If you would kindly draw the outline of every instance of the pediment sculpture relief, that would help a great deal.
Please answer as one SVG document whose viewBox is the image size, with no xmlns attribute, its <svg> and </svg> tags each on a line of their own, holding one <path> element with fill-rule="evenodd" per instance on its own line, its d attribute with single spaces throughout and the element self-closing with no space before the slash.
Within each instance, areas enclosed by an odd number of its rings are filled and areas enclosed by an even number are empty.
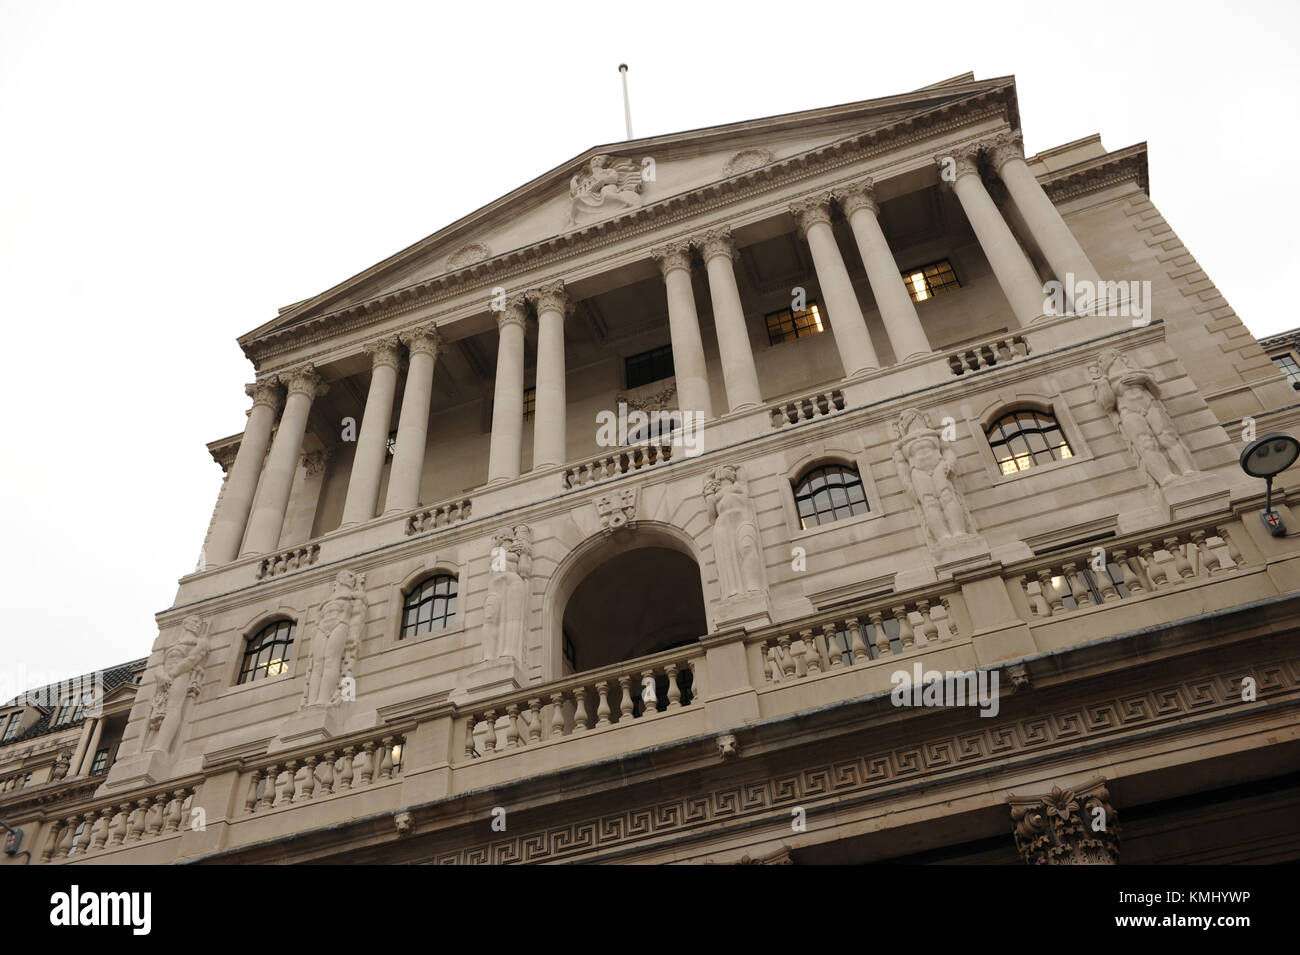
<svg viewBox="0 0 1300 955">
<path fill-rule="evenodd" d="M 893 427 L 898 440 L 893 445 L 892 455 L 901 484 L 919 514 L 929 545 L 941 547 L 956 540 L 967 539 L 975 535 L 974 524 L 963 495 L 955 482 L 957 462 L 951 443 L 942 441 L 940 432 L 933 427 L 924 413 L 916 409 L 906 409 Z"/>
<path fill-rule="evenodd" d="M 641 166 L 630 159 L 601 155 L 592 158 L 586 167 L 571 179 L 569 193 L 571 202 L 568 225 L 581 225 L 600 220 L 641 206 L 643 182 Z"/>
<path fill-rule="evenodd" d="M 490 248 L 483 243 L 473 242 L 460 248 L 451 254 L 447 261 L 447 267 L 449 271 L 454 271 L 487 259 L 491 256 Z"/>
<path fill-rule="evenodd" d="M 1157 484 L 1163 486 L 1198 473 L 1189 451 L 1179 435 L 1162 401 L 1159 388 L 1152 372 L 1139 366 L 1116 349 L 1106 348 L 1089 368 L 1098 402 L 1109 414 L 1127 443 L 1142 473 Z"/>
<path fill-rule="evenodd" d="M 760 148 L 749 148 L 740 151 L 730 158 L 724 167 L 726 175 L 733 176 L 752 170 L 771 163 L 775 157 L 770 151 Z"/>
<path fill-rule="evenodd" d="M 507 531 L 497 533 L 493 538 L 491 573 L 485 605 L 482 635 L 483 661 L 488 662 L 503 658 L 512 658 L 522 664 L 526 631 L 528 590 L 532 564 L 532 533 L 527 524 L 520 524 Z"/>
<path fill-rule="evenodd" d="M 320 615 L 312 635 L 306 685 L 302 706 L 333 706 L 345 700 L 355 699 L 354 664 L 360 648 L 366 613 L 365 576 L 345 569 L 337 574 L 329 596 L 321 606 Z"/>
<path fill-rule="evenodd" d="M 209 648 L 206 623 L 194 614 L 185 618 L 182 625 L 182 636 L 164 652 L 161 673 L 156 681 L 153 700 L 148 723 L 145 751 L 169 752 L 176 738 L 189 700 L 198 696 L 202 685 L 205 661 Z"/>
</svg>

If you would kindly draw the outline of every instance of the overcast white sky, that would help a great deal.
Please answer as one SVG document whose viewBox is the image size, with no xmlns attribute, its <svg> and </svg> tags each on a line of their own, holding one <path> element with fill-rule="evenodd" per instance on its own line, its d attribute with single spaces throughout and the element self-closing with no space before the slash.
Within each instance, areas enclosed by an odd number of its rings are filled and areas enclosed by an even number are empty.
<svg viewBox="0 0 1300 955">
<path fill-rule="evenodd" d="M 283 307 L 333 285 L 595 144 L 625 137 L 617 63 L 628 61 L 635 134 L 645 136 L 900 93 L 970 70 L 980 78 L 1015 74 L 1029 153 L 1099 131 L 1108 149 L 1148 141 L 1152 198 L 1257 336 L 1300 325 L 1282 293 L 1297 282 L 1299 201 L 1291 166 L 1300 149 L 1295 113 L 1299 3 L 1087 3 L 1066 17 L 1047 3 L 672 3 L 166 3 L 0 0 L 0 309 L 5 345 L 0 463 L 0 668 L 57 676 L 145 656 L 157 634 L 152 615 L 172 603 L 177 579 L 195 565 L 221 478 L 203 444 L 242 429 L 252 371 L 234 340 Z"/>
</svg>

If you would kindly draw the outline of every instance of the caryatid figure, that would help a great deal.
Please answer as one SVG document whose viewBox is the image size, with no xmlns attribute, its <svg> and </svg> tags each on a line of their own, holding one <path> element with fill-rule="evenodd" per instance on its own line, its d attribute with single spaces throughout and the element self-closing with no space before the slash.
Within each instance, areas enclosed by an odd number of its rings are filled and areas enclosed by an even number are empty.
<svg viewBox="0 0 1300 955">
<path fill-rule="evenodd" d="M 714 552 L 718 568 L 720 592 L 723 598 L 764 591 L 765 582 L 761 543 L 754 506 L 750 498 L 743 469 L 738 466 L 722 466 L 709 471 L 704 487 L 704 495 L 714 527 Z"/>
<path fill-rule="evenodd" d="M 502 658 L 513 658 L 522 665 L 526 632 L 528 591 L 532 559 L 532 533 L 527 524 L 518 524 L 508 531 L 494 535 L 491 556 L 491 573 L 485 605 L 482 644 L 484 662 Z"/>
<path fill-rule="evenodd" d="M 145 751 L 169 752 L 175 740 L 189 699 L 197 697 L 201 688 L 204 670 L 203 665 L 209 649 L 206 623 L 196 616 L 190 615 L 182 622 L 182 636 L 164 652 L 161 673 L 157 680 L 148 726 L 150 735 Z"/>
<path fill-rule="evenodd" d="M 893 427 L 898 438 L 893 447 L 893 458 L 902 486 L 920 512 L 927 535 L 935 543 L 974 535 L 974 526 L 963 497 L 953 480 L 956 470 L 956 456 L 950 442 L 943 441 L 940 432 L 933 428 L 924 414 L 916 409 L 906 409 Z"/>
<path fill-rule="evenodd" d="M 312 639 L 303 706 L 334 705 L 344 698 L 344 680 L 353 680 L 353 665 L 359 651 L 366 613 L 365 576 L 346 569 L 337 574 L 329 596 L 321 606 L 320 613 Z"/>
<path fill-rule="evenodd" d="M 1179 477 L 1197 473 L 1197 468 L 1176 430 L 1160 398 L 1159 387 L 1150 371 L 1137 367 L 1116 349 L 1108 348 L 1100 353 L 1096 362 L 1089 366 L 1098 402 L 1114 418 L 1138 460 L 1140 468 L 1159 485 L 1165 485 Z"/>
</svg>

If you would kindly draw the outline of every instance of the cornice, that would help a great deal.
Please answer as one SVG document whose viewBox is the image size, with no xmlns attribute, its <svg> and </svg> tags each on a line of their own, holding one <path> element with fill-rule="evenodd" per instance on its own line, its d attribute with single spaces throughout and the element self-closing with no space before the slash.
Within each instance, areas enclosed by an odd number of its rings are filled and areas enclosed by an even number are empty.
<svg viewBox="0 0 1300 955">
<path fill-rule="evenodd" d="M 1060 203 L 1128 181 L 1136 182 L 1139 188 L 1149 196 L 1149 190 L 1146 143 L 1140 143 L 1095 159 L 1090 159 L 1050 173 L 1037 175 L 1038 180 L 1054 203 Z"/>
<path fill-rule="evenodd" d="M 776 186 L 794 183 L 836 168 L 876 156 L 995 117 L 1004 118 L 1013 128 L 1019 126 L 1013 85 L 1009 82 L 999 87 L 956 100 L 728 178 L 719 180 L 601 221 L 339 309 L 305 317 L 291 325 L 241 337 L 240 345 L 253 363 L 265 362 L 284 352 L 448 300 L 474 288 L 502 284 L 515 274 L 564 262 L 576 256 L 764 192 Z"/>
</svg>

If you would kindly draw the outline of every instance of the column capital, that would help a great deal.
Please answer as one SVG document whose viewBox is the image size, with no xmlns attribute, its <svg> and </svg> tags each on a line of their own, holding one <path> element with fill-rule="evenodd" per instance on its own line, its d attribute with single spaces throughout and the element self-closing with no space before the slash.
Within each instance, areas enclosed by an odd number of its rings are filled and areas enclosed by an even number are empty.
<svg viewBox="0 0 1300 955">
<path fill-rule="evenodd" d="M 869 177 L 861 181 L 838 188 L 835 192 L 835 197 L 846 217 L 851 217 L 857 210 L 866 209 L 874 216 L 879 214 L 879 204 L 876 197 L 874 180 Z"/>
<path fill-rule="evenodd" d="M 528 291 L 525 296 L 527 300 L 532 302 L 539 316 L 543 311 L 557 311 L 563 316 L 571 305 L 564 282 L 560 280 Z"/>
<path fill-rule="evenodd" d="M 1008 796 L 1015 841 L 1024 861 L 1029 864 L 1076 865 L 1117 864 L 1119 849 L 1117 819 L 1104 778 L 1098 777 L 1082 788 L 1063 790 L 1055 785 L 1050 793 L 1026 797 Z"/>
<path fill-rule="evenodd" d="M 527 314 L 526 307 L 526 296 L 522 293 L 518 293 L 508 297 L 503 308 L 495 312 L 496 321 L 499 331 L 503 331 L 508 325 L 517 324 L 521 329 L 525 327 Z"/>
<path fill-rule="evenodd" d="M 363 348 L 363 352 L 371 358 L 372 369 L 385 365 L 398 369 L 401 359 L 400 340 L 398 335 L 390 335 L 378 338 L 366 344 Z"/>
<path fill-rule="evenodd" d="M 707 231 L 693 240 L 693 244 L 699 249 L 706 263 L 713 258 L 725 255 L 734 260 L 736 253 L 734 242 L 730 229 L 726 227 L 720 227 Z"/>
<path fill-rule="evenodd" d="M 941 181 L 950 185 L 957 180 L 968 174 L 978 174 L 978 159 L 982 144 L 978 143 L 966 143 L 948 152 L 935 155 L 934 159 L 940 170 Z M 947 172 L 952 167 L 954 171 L 950 179 Z"/>
<path fill-rule="evenodd" d="M 270 407 L 273 411 L 277 409 L 280 401 L 280 384 L 278 378 L 274 377 L 264 378 L 245 385 L 245 392 L 253 401 L 254 408 L 260 404 Z"/>
<path fill-rule="evenodd" d="M 682 239 L 669 242 L 652 252 L 652 256 L 660 268 L 662 274 L 666 277 L 669 272 L 676 270 L 690 270 L 691 262 L 691 244 L 689 240 Z"/>
<path fill-rule="evenodd" d="M 984 148 L 989 157 L 994 169 L 999 170 L 1008 162 L 1017 159 L 1024 160 L 1023 138 L 1019 130 L 1001 133 L 990 141 L 984 144 Z"/>
<path fill-rule="evenodd" d="M 303 394 L 312 399 L 322 396 L 328 392 L 329 387 L 317 373 L 313 364 L 309 362 L 288 372 L 283 373 L 279 376 L 281 383 L 285 385 L 288 395 Z"/>
<path fill-rule="evenodd" d="M 442 337 L 435 323 L 431 322 L 405 331 L 398 336 L 411 354 L 427 354 L 436 358 L 442 347 Z"/>
<path fill-rule="evenodd" d="M 790 204 L 789 209 L 795 217 L 802 233 L 806 236 L 809 229 L 813 226 L 820 223 L 830 224 L 831 218 L 831 206 L 832 196 L 830 192 L 826 191 L 802 198 Z"/>
</svg>

